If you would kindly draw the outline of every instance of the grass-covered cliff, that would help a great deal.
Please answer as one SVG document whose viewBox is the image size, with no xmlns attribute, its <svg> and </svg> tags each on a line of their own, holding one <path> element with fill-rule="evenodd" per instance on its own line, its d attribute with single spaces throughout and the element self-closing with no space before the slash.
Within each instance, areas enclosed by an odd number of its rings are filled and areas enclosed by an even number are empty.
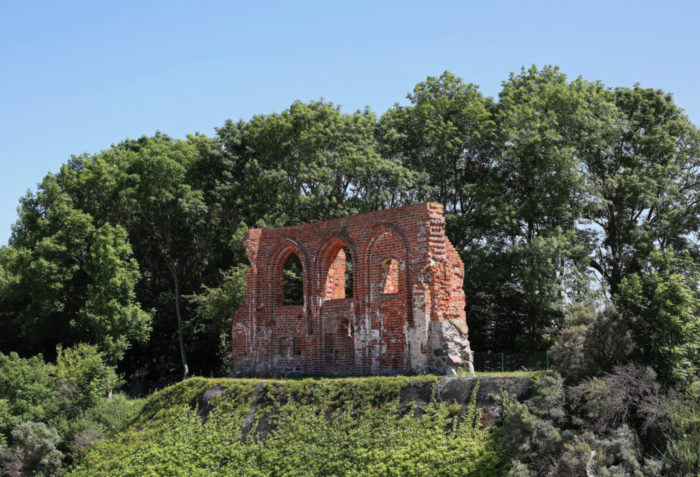
<svg viewBox="0 0 700 477">
<path fill-rule="evenodd" d="M 220 379 L 193 378 L 155 393 L 147 401 L 142 411 L 126 431 L 94 447 L 80 459 L 74 469 L 74 474 L 83 476 L 114 475 L 126 476 L 265 475 L 457 475 L 486 476 L 503 475 L 510 460 L 497 446 L 494 428 L 482 425 L 493 421 L 492 391 L 497 391 L 507 383 L 517 393 L 528 394 L 529 378 L 443 378 L 420 376 L 288 380 Z"/>
</svg>

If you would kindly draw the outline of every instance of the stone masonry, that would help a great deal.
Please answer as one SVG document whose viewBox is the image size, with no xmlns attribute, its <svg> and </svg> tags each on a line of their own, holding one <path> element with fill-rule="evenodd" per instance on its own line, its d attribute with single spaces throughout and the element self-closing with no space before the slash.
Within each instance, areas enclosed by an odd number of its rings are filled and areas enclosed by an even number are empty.
<svg viewBox="0 0 700 477">
<path fill-rule="evenodd" d="M 464 367 L 473 373 L 472 354 L 468 340 L 463 288 L 464 266 L 454 248 L 445 235 L 445 222 L 442 204 L 423 203 L 310 224 L 272 229 L 249 229 L 246 234 L 245 245 L 250 267 L 247 277 L 247 301 L 236 313 L 233 327 L 232 348 L 234 373 L 238 375 L 268 375 L 317 374 L 334 375 L 445 372 L 451 367 Z M 297 254 L 302 268 L 303 304 L 293 305 L 285 304 L 283 269 L 292 254 Z M 349 251 L 352 268 L 352 297 L 346 297 L 345 283 L 346 261 L 344 249 Z"/>
</svg>

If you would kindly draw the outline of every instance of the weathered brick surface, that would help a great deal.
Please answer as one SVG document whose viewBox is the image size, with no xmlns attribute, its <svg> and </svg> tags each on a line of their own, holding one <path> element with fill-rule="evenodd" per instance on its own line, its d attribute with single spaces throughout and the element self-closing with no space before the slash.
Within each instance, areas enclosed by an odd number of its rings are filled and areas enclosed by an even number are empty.
<svg viewBox="0 0 700 477">
<path fill-rule="evenodd" d="M 445 235 L 443 209 L 439 203 L 424 203 L 292 227 L 248 230 L 245 238 L 246 252 L 251 265 L 247 277 L 247 303 L 237 311 L 233 329 L 233 357 L 235 373 L 248 375 L 313 374 L 378 374 L 435 371 L 442 372 L 449 366 L 465 366 L 472 370 L 472 355 L 468 342 L 463 288 L 464 267 L 457 253 Z M 303 305 L 284 305 L 283 266 L 292 253 L 299 257 L 303 271 Z M 352 297 L 345 297 L 345 248 L 350 251 L 353 277 Z"/>
</svg>

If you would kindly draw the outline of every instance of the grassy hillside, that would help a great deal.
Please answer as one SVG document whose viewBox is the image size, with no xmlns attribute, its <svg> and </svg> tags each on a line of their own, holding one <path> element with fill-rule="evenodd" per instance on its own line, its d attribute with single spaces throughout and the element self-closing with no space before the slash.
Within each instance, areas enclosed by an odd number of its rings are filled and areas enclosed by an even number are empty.
<svg viewBox="0 0 700 477">
<path fill-rule="evenodd" d="M 288 380 L 224 379 L 193 378 L 153 394 L 129 429 L 86 453 L 73 470 L 75 476 L 118 475 L 122 476 L 271 475 L 299 476 L 318 475 L 451 475 L 488 476 L 502 475 L 509 464 L 507 456 L 495 446 L 495 430 L 481 426 L 481 414 L 476 405 L 479 383 L 475 379 L 466 400 L 441 402 L 439 377 L 421 376 Z"/>
</svg>

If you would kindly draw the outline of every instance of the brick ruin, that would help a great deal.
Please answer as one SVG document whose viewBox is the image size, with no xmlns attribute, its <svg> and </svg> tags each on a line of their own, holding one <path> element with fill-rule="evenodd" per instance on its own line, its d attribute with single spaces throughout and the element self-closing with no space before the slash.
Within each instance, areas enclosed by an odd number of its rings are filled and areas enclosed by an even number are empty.
<svg viewBox="0 0 700 477">
<path fill-rule="evenodd" d="M 464 367 L 473 373 L 472 354 L 468 340 L 463 287 L 464 265 L 446 235 L 442 204 L 423 203 L 310 224 L 270 229 L 248 229 L 244 243 L 250 266 L 247 277 L 247 301 L 236 313 L 233 328 L 232 350 L 234 374 L 241 375 L 325 374 L 332 375 L 449 372 L 451 367 Z M 302 281 L 296 304 L 286 298 L 284 267 L 290 258 L 300 260 Z"/>
</svg>

